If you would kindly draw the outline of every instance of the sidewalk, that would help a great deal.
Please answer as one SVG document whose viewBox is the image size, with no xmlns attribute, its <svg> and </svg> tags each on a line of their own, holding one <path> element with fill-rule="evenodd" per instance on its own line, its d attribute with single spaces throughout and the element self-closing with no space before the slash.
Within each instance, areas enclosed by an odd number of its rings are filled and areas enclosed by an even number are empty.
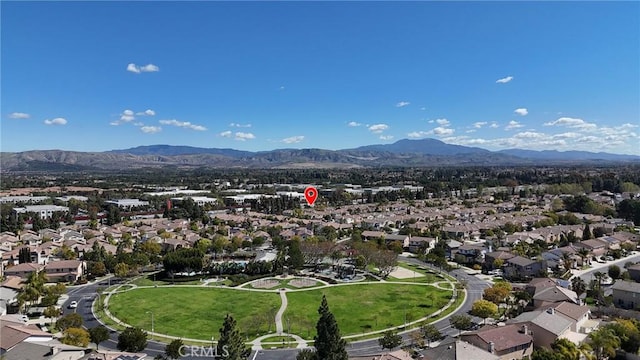
<svg viewBox="0 0 640 360">
<path fill-rule="evenodd" d="M 616 260 L 610 261 L 603 263 L 591 261 L 591 266 L 587 269 L 574 270 L 573 268 L 571 271 L 572 275 L 569 280 L 577 276 L 581 276 L 589 272 L 595 271 L 601 269 L 603 269 L 605 273 L 610 265 L 617 265 L 622 268 L 626 262 L 636 262 L 640 261 L 640 253 L 636 253 Z"/>
</svg>

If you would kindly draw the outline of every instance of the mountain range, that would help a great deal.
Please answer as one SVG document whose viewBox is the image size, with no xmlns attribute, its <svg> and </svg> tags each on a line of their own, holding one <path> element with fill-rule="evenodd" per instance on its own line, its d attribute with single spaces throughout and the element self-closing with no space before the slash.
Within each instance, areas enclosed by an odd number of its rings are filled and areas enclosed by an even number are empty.
<svg viewBox="0 0 640 360">
<path fill-rule="evenodd" d="M 154 168 L 171 166 L 176 167 L 247 168 L 346 168 L 404 166 L 408 167 L 451 166 L 508 166 L 576 164 L 581 163 L 602 165 L 603 161 L 640 164 L 640 156 L 578 151 L 569 151 L 563 152 L 552 150 L 539 151 L 516 149 L 490 151 L 482 148 L 448 144 L 436 139 L 425 139 L 415 140 L 403 139 L 391 144 L 368 145 L 350 149 L 336 150 L 314 149 L 280 149 L 256 152 L 244 151 L 227 148 L 206 148 L 186 146 L 161 145 L 139 146 L 133 148 L 100 152 L 87 152 L 56 150 L 37 150 L 21 152 L 0 152 L 0 170 L 8 171 L 76 171 Z"/>
</svg>

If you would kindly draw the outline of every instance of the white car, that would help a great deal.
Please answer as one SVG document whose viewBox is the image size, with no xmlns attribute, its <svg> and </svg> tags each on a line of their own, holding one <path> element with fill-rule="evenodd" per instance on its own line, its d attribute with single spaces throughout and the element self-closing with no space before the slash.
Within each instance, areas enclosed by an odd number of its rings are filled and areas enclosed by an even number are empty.
<svg viewBox="0 0 640 360">
<path fill-rule="evenodd" d="M 71 301 L 69 305 L 68 306 L 69 309 L 73 309 L 77 308 L 78 305 L 77 301 Z"/>
</svg>

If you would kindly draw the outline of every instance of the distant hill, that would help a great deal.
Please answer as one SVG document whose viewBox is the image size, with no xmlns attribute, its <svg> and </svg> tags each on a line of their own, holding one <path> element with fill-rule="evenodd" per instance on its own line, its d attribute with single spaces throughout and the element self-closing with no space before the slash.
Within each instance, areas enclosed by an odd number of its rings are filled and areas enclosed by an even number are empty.
<svg viewBox="0 0 640 360">
<path fill-rule="evenodd" d="M 509 149 L 498 151 L 500 153 L 533 160 L 561 160 L 565 161 L 586 160 L 596 160 L 619 161 L 636 161 L 640 160 L 640 156 L 615 154 L 600 152 L 596 153 L 584 151 L 567 151 L 545 150 L 541 151 L 517 149 Z"/>
<path fill-rule="evenodd" d="M 5 171 L 79 171 L 177 167 L 182 168 L 208 167 L 217 168 L 344 168 L 404 166 L 419 167 L 465 166 L 519 166 L 565 164 L 569 163 L 602 164 L 602 161 L 640 164 L 640 156 L 585 152 L 581 151 L 538 151 L 513 149 L 494 152 L 480 148 L 450 144 L 434 139 L 425 139 L 415 140 L 404 139 L 391 144 L 371 145 L 337 151 L 321 149 L 284 149 L 256 152 L 227 149 L 164 145 L 141 146 L 129 149 L 114 150 L 103 152 L 86 152 L 55 150 L 39 150 L 0 154 L 0 170 Z"/>
<path fill-rule="evenodd" d="M 155 155 L 168 156 L 183 155 L 206 154 L 210 154 L 226 156 L 237 158 L 245 156 L 251 156 L 251 152 L 225 148 L 206 148 L 186 146 L 162 145 L 150 145 L 148 146 L 140 146 L 133 148 L 118 150 L 112 150 L 109 152 L 136 155 Z"/>
<path fill-rule="evenodd" d="M 448 144 L 436 139 L 426 138 L 417 140 L 403 139 L 391 144 L 369 145 L 351 149 L 357 151 L 381 151 L 399 154 L 416 154 L 439 155 L 475 154 L 486 154 L 491 152 L 488 150 L 475 147 L 470 147 L 458 145 Z"/>
</svg>

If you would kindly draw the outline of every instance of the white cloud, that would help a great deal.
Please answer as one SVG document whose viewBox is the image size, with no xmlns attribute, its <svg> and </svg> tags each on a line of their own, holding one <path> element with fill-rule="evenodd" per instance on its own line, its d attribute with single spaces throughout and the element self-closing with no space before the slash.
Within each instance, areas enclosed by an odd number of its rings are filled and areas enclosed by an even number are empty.
<svg viewBox="0 0 640 360">
<path fill-rule="evenodd" d="M 133 63 L 129 63 L 127 67 L 127 71 L 135 73 L 139 73 L 141 72 L 139 68 Z"/>
<path fill-rule="evenodd" d="M 448 136 L 453 134 L 454 133 L 454 129 L 443 127 L 437 127 L 432 130 L 432 133 L 441 136 Z"/>
<path fill-rule="evenodd" d="M 382 140 L 389 141 L 387 140 L 391 140 L 395 137 L 391 135 L 381 135 L 378 137 Z"/>
<path fill-rule="evenodd" d="M 232 135 L 232 131 L 224 131 L 220 133 L 219 132 L 219 136 L 230 138 Z"/>
<path fill-rule="evenodd" d="M 567 132 L 565 133 L 557 134 L 553 135 L 553 138 L 562 139 L 570 139 L 579 137 L 580 135 L 579 133 L 571 132 Z"/>
<path fill-rule="evenodd" d="M 49 125 L 65 125 L 67 124 L 67 120 L 63 118 L 55 118 L 51 120 L 48 119 L 44 120 L 44 124 Z"/>
<path fill-rule="evenodd" d="M 411 103 L 407 101 L 401 101 L 399 102 L 394 106 L 399 107 L 404 107 L 409 105 Z"/>
<path fill-rule="evenodd" d="M 542 133 L 530 131 L 525 131 L 527 132 L 522 132 L 518 133 L 513 136 L 514 138 L 523 139 L 538 139 L 547 137 L 548 136 Z"/>
<path fill-rule="evenodd" d="M 160 120 L 159 123 L 165 125 L 169 125 L 173 126 L 186 128 L 191 129 L 197 131 L 205 131 L 207 130 L 205 126 L 193 124 L 187 121 L 180 121 L 173 119 L 171 120 Z"/>
<path fill-rule="evenodd" d="M 142 72 L 157 72 L 159 71 L 159 67 L 153 64 L 149 64 L 142 66 L 137 66 L 137 65 L 133 63 L 129 63 L 126 70 L 130 72 L 132 72 L 138 74 Z"/>
<path fill-rule="evenodd" d="M 528 110 L 525 108 L 518 108 L 514 110 L 514 114 L 515 113 L 521 116 L 526 116 L 528 114 Z"/>
<path fill-rule="evenodd" d="M 235 140 L 242 141 L 248 140 L 255 139 L 255 135 L 251 133 L 240 132 L 236 132 L 235 135 Z"/>
<path fill-rule="evenodd" d="M 496 122 L 492 122 L 490 126 L 490 128 L 498 128 L 499 126 Z"/>
<path fill-rule="evenodd" d="M 415 139 L 423 138 L 428 136 L 429 134 L 430 136 L 430 132 L 422 131 L 413 131 L 415 132 L 408 133 L 407 136 L 408 138 Z"/>
<path fill-rule="evenodd" d="M 303 141 L 305 137 L 303 136 L 293 136 L 281 140 L 281 142 L 288 144 L 299 143 Z"/>
<path fill-rule="evenodd" d="M 374 133 L 381 133 L 389 128 L 390 127 L 386 124 L 375 124 L 368 127 L 368 130 Z"/>
<path fill-rule="evenodd" d="M 136 113 L 136 115 L 141 116 L 155 116 L 156 114 L 154 110 L 149 109 L 145 110 L 146 111 Z"/>
<path fill-rule="evenodd" d="M 455 131 L 455 130 L 447 127 L 443 127 L 441 126 L 428 131 L 414 131 L 407 134 L 407 137 L 413 139 L 418 139 L 428 137 L 429 135 L 448 136 L 452 135 Z"/>
<path fill-rule="evenodd" d="M 160 132 L 162 129 L 161 127 L 157 126 L 143 126 L 139 129 L 141 129 L 141 131 L 148 134 L 152 134 Z"/>
<path fill-rule="evenodd" d="M 157 72 L 159 71 L 159 67 L 153 64 L 148 64 L 146 65 L 141 67 L 140 70 L 143 72 Z"/>
<path fill-rule="evenodd" d="M 12 113 L 11 113 L 7 116 L 11 119 L 28 119 L 30 118 L 30 114 L 19 112 L 14 112 Z"/>
<path fill-rule="evenodd" d="M 441 118 L 443 119 L 436 119 L 435 122 L 440 125 L 443 126 L 449 126 L 450 124 L 450 122 L 445 118 Z"/>
<path fill-rule="evenodd" d="M 484 126 L 488 124 L 487 122 L 475 122 L 474 124 L 473 122 L 473 127 L 478 129 L 483 127 Z"/>
<path fill-rule="evenodd" d="M 554 121 L 550 122 L 544 123 L 545 126 L 562 126 L 572 128 L 577 128 L 583 130 L 588 130 L 597 129 L 597 124 L 589 123 L 583 120 L 584 119 L 565 117 L 561 117 Z"/>
<path fill-rule="evenodd" d="M 513 80 L 515 78 L 512 76 L 506 76 L 508 77 L 501 78 L 497 80 L 496 79 L 496 83 L 498 83 L 502 84 L 507 83 Z"/>
<path fill-rule="evenodd" d="M 508 123 L 508 124 L 505 128 L 505 130 L 508 130 L 520 128 L 524 127 L 524 125 L 523 125 L 517 121 L 513 120 Z"/>
<path fill-rule="evenodd" d="M 249 128 L 253 126 L 250 124 L 245 124 L 233 123 L 233 122 L 229 124 L 230 127 L 247 128 Z"/>
<path fill-rule="evenodd" d="M 353 121 L 352 121 L 348 123 L 348 126 L 351 127 L 358 127 L 362 125 L 363 124 Z"/>
</svg>

